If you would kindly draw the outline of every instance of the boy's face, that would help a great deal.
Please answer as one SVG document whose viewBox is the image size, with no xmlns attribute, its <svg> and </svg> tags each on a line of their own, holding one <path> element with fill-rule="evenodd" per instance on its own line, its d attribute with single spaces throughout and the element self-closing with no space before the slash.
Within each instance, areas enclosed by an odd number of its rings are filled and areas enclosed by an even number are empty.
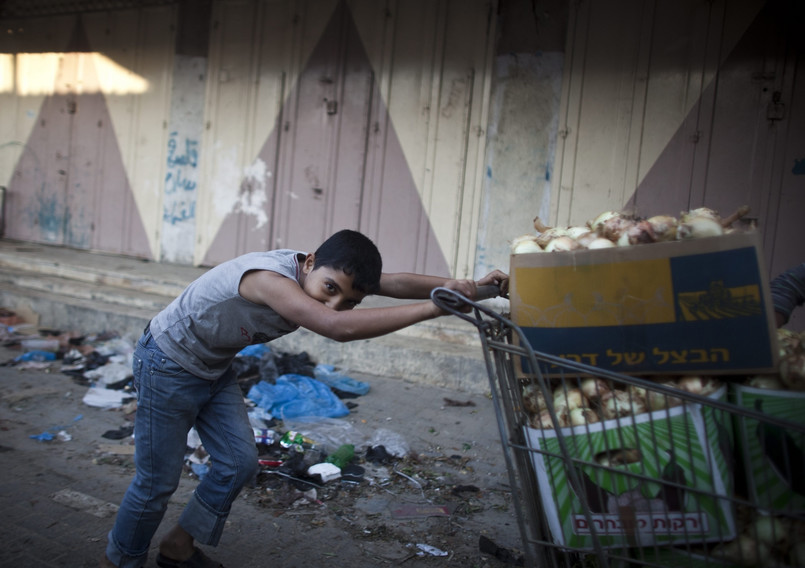
<svg viewBox="0 0 805 568">
<path fill-rule="evenodd" d="M 308 254 L 303 265 L 303 272 L 305 276 L 303 283 L 303 289 L 307 295 L 323 304 L 329 308 L 338 311 L 351 310 L 361 302 L 366 295 L 352 287 L 353 276 L 347 274 L 343 271 L 324 266 L 314 269 L 314 254 Z"/>
</svg>

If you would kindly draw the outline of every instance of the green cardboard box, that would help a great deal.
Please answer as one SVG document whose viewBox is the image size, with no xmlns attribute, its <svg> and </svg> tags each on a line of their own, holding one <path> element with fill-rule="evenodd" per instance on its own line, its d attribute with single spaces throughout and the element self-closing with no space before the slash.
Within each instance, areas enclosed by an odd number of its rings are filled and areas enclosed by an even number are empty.
<svg viewBox="0 0 805 568">
<path fill-rule="evenodd" d="M 800 514 L 805 512 L 805 392 L 760 389 L 736 384 L 731 386 L 736 405 L 754 410 L 795 423 L 797 427 L 785 428 L 735 414 L 735 427 L 746 473 L 749 498 L 758 508 L 774 513 L 779 512 Z"/>
<path fill-rule="evenodd" d="M 687 404 L 679 407 L 586 425 L 553 430 L 524 427 L 540 492 L 542 508 L 555 543 L 577 550 L 593 550 L 596 537 L 604 548 L 632 546 L 683 544 L 729 541 L 736 536 L 735 522 L 728 497 L 732 490 L 732 455 L 729 417 L 697 404 Z M 595 458 L 604 454 L 612 456 L 619 450 L 638 451 L 642 459 L 634 463 L 604 467 Z M 573 459 L 569 464 L 560 451 L 560 439 L 564 441 Z M 568 467 L 574 467 L 581 486 L 573 489 Z M 726 395 L 726 385 L 711 396 L 721 401 Z M 586 498 L 590 509 L 588 517 L 582 504 L 581 498 Z M 674 479 L 684 490 L 662 482 Z"/>
</svg>

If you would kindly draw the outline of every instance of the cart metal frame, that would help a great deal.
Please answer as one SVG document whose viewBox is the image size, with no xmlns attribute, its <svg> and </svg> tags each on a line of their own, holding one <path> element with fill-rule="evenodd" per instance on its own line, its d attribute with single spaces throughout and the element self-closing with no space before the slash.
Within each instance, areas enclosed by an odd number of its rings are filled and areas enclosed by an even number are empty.
<svg viewBox="0 0 805 568">
<path fill-rule="evenodd" d="M 796 448 L 805 448 L 805 420 L 800 424 L 719 399 L 691 393 L 650 380 L 613 372 L 534 350 L 519 327 L 507 318 L 486 306 L 472 301 L 452 290 L 437 288 L 431 294 L 432 300 L 442 309 L 476 326 L 480 337 L 496 416 L 527 566 L 607 567 L 612 566 L 657 566 L 802 565 L 805 559 L 793 560 L 793 547 L 805 540 L 805 510 L 780 508 L 762 494 L 749 497 L 742 469 L 735 460 L 728 489 L 719 492 L 697 489 L 675 479 L 662 479 L 662 492 L 684 491 L 715 502 L 732 516 L 734 532 L 719 528 L 705 540 L 698 534 L 681 533 L 671 542 L 660 539 L 648 543 L 635 537 L 634 529 L 626 528 L 621 544 L 613 545 L 597 527 L 590 501 L 602 497 L 590 492 L 582 477 L 583 468 L 592 469 L 603 475 L 618 475 L 635 483 L 657 483 L 657 478 L 644 471 L 624 471 L 624 467 L 580 459 L 574 451 L 585 439 L 589 426 L 563 427 L 551 396 L 557 387 L 567 389 L 579 384 L 585 378 L 597 378 L 622 389 L 640 389 L 681 402 L 683 409 L 706 408 L 726 418 L 734 433 L 751 423 L 752 432 L 761 427 L 782 429 L 792 437 L 796 445 L 785 447 L 783 458 L 791 474 L 805 467 Z M 567 482 L 574 492 L 589 528 L 589 546 L 581 547 L 567 544 L 553 532 L 544 504 L 556 496 L 546 493 L 538 478 L 534 459 L 550 459 L 564 464 Z M 558 450 L 549 451 L 528 441 L 525 431 L 534 415 L 525 410 L 523 387 L 529 383 L 536 386 L 544 396 Z M 774 565 L 764 554 L 766 549 L 733 551 L 741 537 L 761 539 L 753 520 L 768 514 L 781 523 L 773 525 L 774 551 L 779 557 Z M 650 427 L 659 426 L 671 412 L 651 412 Z M 625 417 L 607 421 L 614 428 L 629 427 L 634 419 Z M 643 440 L 642 452 L 644 457 L 657 448 L 656 439 Z M 673 442 L 680 445 L 679 453 L 690 452 L 691 441 L 683 436 Z M 719 475 L 716 460 L 708 457 L 712 477 Z M 733 453 L 726 458 L 737 459 Z"/>
</svg>

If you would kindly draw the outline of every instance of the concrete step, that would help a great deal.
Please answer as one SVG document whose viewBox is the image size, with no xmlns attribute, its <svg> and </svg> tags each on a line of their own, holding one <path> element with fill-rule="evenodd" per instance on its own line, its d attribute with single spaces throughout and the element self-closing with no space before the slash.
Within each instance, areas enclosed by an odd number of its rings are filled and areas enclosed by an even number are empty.
<svg viewBox="0 0 805 568">
<path fill-rule="evenodd" d="M 136 340 L 146 323 L 193 280 L 205 272 L 205 268 L 150 262 L 129 257 L 0 239 L 0 306 L 37 317 L 39 327 L 76 331 L 83 334 L 115 331 L 132 342 Z M 334 365 L 340 369 L 400 378 L 419 383 L 476 393 L 488 391 L 488 382 L 477 330 L 473 325 L 454 317 L 443 317 L 416 325 L 380 338 L 339 344 L 303 329 L 271 343 L 275 349 L 295 353 L 306 351 L 318 362 Z M 363 303 L 368 307 L 388 305 L 396 301 L 371 296 Z"/>
</svg>

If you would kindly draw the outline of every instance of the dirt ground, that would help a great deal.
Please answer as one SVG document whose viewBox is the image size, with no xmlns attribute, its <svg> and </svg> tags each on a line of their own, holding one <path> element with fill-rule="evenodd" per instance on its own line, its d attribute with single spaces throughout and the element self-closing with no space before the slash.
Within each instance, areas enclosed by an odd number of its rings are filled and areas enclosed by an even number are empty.
<svg viewBox="0 0 805 568">
<path fill-rule="evenodd" d="M 518 565 L 520 538 L 491 399 L 407 382 L 396 378 L 350 375 L 371 384 L 370 393 L 347 401 L 354 405 L 349 415 L 328 427 L 341 441 L 357 445 L 355 463 L 364 469 L 362 480 L 337 480 L 316 486 L 298 482 L 271 465 L 263 467 L 254 484 L 245 489 L 235 504 L 219 547 L 204 550 L 227 567 L 353 567 L 394 566 L 417 567 L 496 567 Z M 114 434 L 132 425 L 133 405 L 107 410 L 84 403 L 88 382 L 62 372 L 60 361 L 27 368 L 22 364 L 0 366 L 0 469 L 4 472 L 0 498 L 4 514 L 0 522 L 6 544 L 0 552 L 0 566 L 96 566 L 113 522 L 115 509 L 133 474 L 131 436 L 115 439 Z M 395 435 L 410 452 L 385 464 L 368 461 L 363 445 L 377 433 Z M 188 467 L 154 542 L 147 566 L 154 566 L 159 535 L 174 521 L 198 480 Z M 18 346 L 0 346 L 0 363 L 7 363 L 20 354 Z M 266 459 L 283 457 L 262 446 Z M 281 433 L 289 428 L 279 422 L 274 428 Z M 317 427 L 328 429 L 327 421 Z"/>
</svg>

